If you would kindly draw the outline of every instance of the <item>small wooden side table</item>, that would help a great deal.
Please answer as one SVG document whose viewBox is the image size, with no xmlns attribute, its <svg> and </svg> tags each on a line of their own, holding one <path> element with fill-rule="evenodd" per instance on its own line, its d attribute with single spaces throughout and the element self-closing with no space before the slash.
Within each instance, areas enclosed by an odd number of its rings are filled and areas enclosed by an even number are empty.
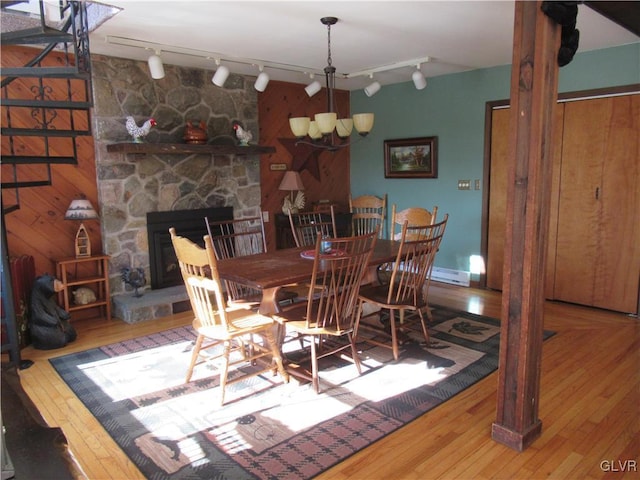
<svg viewBox="0 0 640 480">
<path fill-rule="evenodd" d="M 110 258 L 108 255 L 94 255 L 86 257 L 72 257 L 61 259 L 56 261 L 57 278 L 63 283 L 64 288 L 59 294 L 59 302 L 65 310 L 69 312 L 94 308 L 99 308 L 101 316 L 111 321 L 111 305 L 108 268 L 108 262 Z M 74 289 L 82 286 L 91 288 L 97 296 L 95 301 L 82 305 L 74 304 L 72 293 Z"/>
</svg>

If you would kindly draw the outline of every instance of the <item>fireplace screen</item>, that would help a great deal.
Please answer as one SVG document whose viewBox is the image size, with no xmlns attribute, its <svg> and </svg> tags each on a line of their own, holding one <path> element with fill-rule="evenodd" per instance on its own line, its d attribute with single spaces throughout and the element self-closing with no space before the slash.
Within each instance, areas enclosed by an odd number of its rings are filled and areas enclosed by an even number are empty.
<svg viewBox="0 0 640 480">
<path fill-rule="evenodd" d="M 147 213 L 147 225 L 151 280 L 151 289 L 158 289 L 182 284 L 182 279 L 168 229 L 174 226 L 178 235 L 188 238 L 203 247 L 203 238 L 207 233 L 205 217 L 207 217 L 212 221 L 233 220 L 233 207 L 216 207 L 212 208 Z"/>
</svg>

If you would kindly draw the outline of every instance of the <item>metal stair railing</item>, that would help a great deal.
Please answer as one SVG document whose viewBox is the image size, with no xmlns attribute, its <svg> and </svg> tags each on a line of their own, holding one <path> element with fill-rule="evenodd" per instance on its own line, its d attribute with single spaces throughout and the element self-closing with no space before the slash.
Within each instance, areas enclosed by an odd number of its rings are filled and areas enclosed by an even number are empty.
<svg viewBox="0 0 640 480">
<path fill-rule="evenodd" d="M 13 302 L 11 278 L 9 273 L 5 215 L 20 208 L 20 188 L 52 185 L 51 164 L 78 164 L 77 137 L 91 135 L 91 117 L 92 97 L 87 6 L 85 1 L 59 2 L 60 19 L 65 19 L 59 29 L 47 25 L 43 0 L 39 0 L 40 23 L 37 27 L 20 29 L 0 34 L 1 45 L 44 45 L 41 51 L 24 66 L 8 66 L 2 68 L 1 95 L 2 123 L 0 130 L 2 154 L 0 159 L 2 199 L 0 207 L 2 214 L 0 246 L 1 265 L 0 270 L 3 311 L 1 320 L 6 333 L 7 342 L 2 344 L 2 352 L 8 351 L 11 362 L 20 369 L 29 367 L 33 362 L 22 359 L 17 337 L 16 314 Z M 63 53 L 55 58 L 64 58 L 64 65 L 44 62 L 52 52 Z M 21 2 L 5 1 L 1 4 L 4 30 L 5 15 L 11 15 L 7 8 Z M 46 173 L 44 179 L 31 177 L 37 165 L 43 165 Z M 5 192 L 8 188 L 14 190 L 15 202 L 6 206 Z"/>
</svg>

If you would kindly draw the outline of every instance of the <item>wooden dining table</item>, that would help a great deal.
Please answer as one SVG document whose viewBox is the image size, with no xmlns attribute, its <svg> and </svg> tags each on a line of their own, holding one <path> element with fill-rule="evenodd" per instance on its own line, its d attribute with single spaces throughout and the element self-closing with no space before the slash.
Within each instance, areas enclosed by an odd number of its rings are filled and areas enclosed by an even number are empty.
<svg viewBox="0 0 640 480">
<path fill-rule="evenodd" d="M 262 295 L 259 312 L 263 314 L 271 314 L 279 312 L 280 308 L 277 299 L 278 292 L 283 286 L 311 281 L 314 260 L 309 258 L 303 258 L 300 253 L 307 251 L 309 247 L 293 248 L 281 249 L 259 254 L 224 259 L 218 261 L 218 270 L 220 278 L 243 284 L 262 291 Z M 378 239 L 369 261 L 369 268 L 363 282 L 364 284 L 376 281 L 376 269 L 379 265 L 395 261 L 398 251 L 401 242 L 384 239 Z"/>
</svg>

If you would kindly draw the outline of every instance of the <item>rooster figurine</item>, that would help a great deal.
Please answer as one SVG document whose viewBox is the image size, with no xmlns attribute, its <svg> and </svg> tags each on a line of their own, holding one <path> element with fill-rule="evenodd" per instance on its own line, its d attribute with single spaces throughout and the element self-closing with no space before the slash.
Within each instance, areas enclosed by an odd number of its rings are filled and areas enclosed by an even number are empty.
<svg viewBox="0 0 640 480">
<path fill-rule="evenodd" d="M 141 297 L 143 293 L 140 293 L 138 289 L 146 285 L 146 277 L 144 268 L 140 267 L 132 268 L 127 267 L 122 269 L 121 273 L 121 277 L 124 283 L 134 288 L 134 297 Z"/>
<path fill-rule="evenodd" d="M 236 123 L 233 126 L 240 146 L 248 146 L 253 137 L 251 132 L 243 129 L 241 125 Z"/>
<path fill-rule="evenodd" d="M 146 136 L 149 132 L 151 128 L 157 125 L 157 122 L 152 118 L 148 119 L 141 127 L 138 127 L 133 117 L 134 116 L 128 116 L 126 120 L 126 128 L 128 133 L 132 136 L 134 143 L 142 143 L 142 138 Z"/>
<path fill-rule="evenodd" d="M 290 211 L 292 213 L 297 213 L 300 211 L 302 211 L 305 205 L 305 196 L 302 191 L 298 191 L 297 196 L 296 194 L 295 200 L 289 197 L 285 197 L 283 204 L 282 210 L 284 214 L 288 215 Z"/>
</svg>

